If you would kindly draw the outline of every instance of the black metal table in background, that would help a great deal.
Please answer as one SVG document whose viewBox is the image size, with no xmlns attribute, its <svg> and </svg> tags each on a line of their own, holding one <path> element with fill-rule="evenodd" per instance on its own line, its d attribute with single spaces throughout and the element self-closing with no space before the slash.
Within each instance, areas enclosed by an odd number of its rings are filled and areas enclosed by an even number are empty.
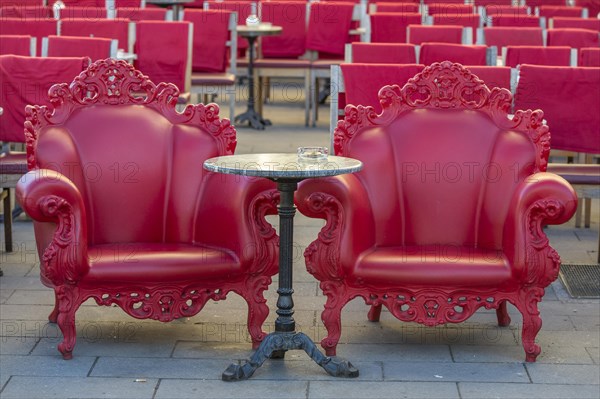
<svg viewBox="0 0 600 399">
<path fill-rule="evenodd" d="M 255 109 L 255 95 L 254 76 L 255 44 L 258 37 L 263 36 L 279 35 L 282 31 L 282 27 L 265 24 L 258 24 L 256 25 L 237 25 L 237 34 L 247 39 L 249 43 L 248 78 L 249 86 L 247 110 L 241 114 L 235 117 L 235 122 L 243 123 L 247 121 L 252 128 L 263 130 L 266 126 L 271 125 L 270 121 L 263 118 Z"/>
</svg>

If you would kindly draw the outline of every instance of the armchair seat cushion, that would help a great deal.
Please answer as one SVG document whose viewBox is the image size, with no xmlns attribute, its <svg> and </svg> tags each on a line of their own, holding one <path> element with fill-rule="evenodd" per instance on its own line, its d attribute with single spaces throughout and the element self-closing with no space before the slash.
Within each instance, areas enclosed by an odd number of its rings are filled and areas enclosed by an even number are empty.
<svg viewBox="0 0 600 399">
<path fill-rule="evenodd" d="M 176 281 L 184 281 L 226 279 L 239 274 L 241 267 L 240 263 L 233 254 L 217 249 L 189 244 L 175 243 L 117 243 L 89 247 L 88 253 L 90 262 L 90 269 L 85 279 L 88 283 L 92 282 L 129 282 L 134 283 Z"/>
<path fill-rule="evenodd" d="M 510 281 L 512 275 L 509 262 L 501 251 L 457 246 L 442 246 L 433 245 L 427 246 L 379 247 L 365 252 L 357 261 L 354 266 L 353 279 L 368 284 L 375 283 L 379 285 L 384 284 L 391 286 L 421 285 L 430 286 L 451 286 L 455 287 L 466 286 L 487 286 L 496 287 Z"/>
</svg>

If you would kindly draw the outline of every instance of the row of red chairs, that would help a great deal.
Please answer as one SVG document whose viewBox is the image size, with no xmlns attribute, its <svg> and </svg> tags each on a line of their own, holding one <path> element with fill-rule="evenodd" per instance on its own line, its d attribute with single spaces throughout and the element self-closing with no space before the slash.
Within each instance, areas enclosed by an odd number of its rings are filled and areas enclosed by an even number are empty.
<svg viewBox="0 0 600 399">
<path fill-rule="evenodd" d="M 81 19 L 85 19 L 89 22 L 94 22 L 98 20 L 120 18 L 127 18 L 135 21 L 144 20 L 173 20 L 173 14 L 171 10 L 164 8 L 117 7 L 113 9 L 109 9 L 102 7 L 93 7 L 71 6 L 62 9 L 54 8 L 51 6 L 15 6 L 8 5 L 0 7 L 0 17 L 5 18 L 17 18 L 31 20 L 53 18 L 58 20 Z"/>
<path fill-rule="evenodd" d="M 497 87 L 511 89 L 515 96 L 514 109 L 544 109 L 544 118 L 552 131 L 552 149 L 592 153 L 600 153 L 600 142 L 598 138 L 600 131 L 600 113 L 590 111 L 591 104 L 600 104 L 600 67 L 561 67 L 524 64 L 518 68 L 518 80 L 511 76 L 511 68 L 503 67 L 468 66 L 470 70 L 481 78 L 490 88 Z M 340 117 L 345 104 L 357 104 L 373 106 L 377 112 L 381 111 L 378 95 L 379 88 L 391 84 L 403 85 L 425 66 L 421 64 L 394 65 L 390 64 L 355 63 L 340 65 L 339 75 L 334 73 L 332 80 L 332 129 Z M 368 84 L 364 84 L 367 76 Z"/>
</svg>

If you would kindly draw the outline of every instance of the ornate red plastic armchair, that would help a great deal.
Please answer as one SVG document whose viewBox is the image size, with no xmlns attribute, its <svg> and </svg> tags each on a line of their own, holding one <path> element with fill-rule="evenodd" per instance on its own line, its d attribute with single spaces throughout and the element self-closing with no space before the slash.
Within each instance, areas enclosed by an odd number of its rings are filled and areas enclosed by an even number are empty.
<svg viewBox="0 0 600 399">
<path fill-rule="evenodd" d="M 55 85 L 48 91 L 53 107 L 28 106 L 25 127 L 30 171 L 22 177 L 17 186 L 18 199 L 34 221 L 35 234 L 41 261 L 41 280 L 56 291 L 56 306 L 49 319 L 58 323 L 65 339 L 57 347 L 66 359 L 71 358 L 76 339 L 75 314 L 81 303 L 92 297 L 100 305 L 117 305 L 134 318 L 166 321 L 196 315 L 208 300 L 223 300 L 231 290 L 246 299 L 249 308 L 248 327 L 255 348 L 263 338 L 262 324 L 269 313 L 263 294 L 277 270 L 278 239 L 274 229 L 265 220 L 265 215 L 276 213 L 278 193 L 267 179 L 256 181 L 203 172 L 202 164 L 206 158 L 234 153 L 237 134 L 227 119 L 219 119 L 217 105 L 188 105 L 182 113 L 174 111 L 179 93 L 173 84 L 161 83 L 156 85 L 126 62 L 107 59 L 93 64 L 69 84 Z"/>
<path fill-rule="evenodd" d="M 534 340 L 542 324 L 537 304 L 543 298 L 544 288 L 558 277 L 560 257 L 550 246 L 542 225 L 564 223 L 573 215 L 577 200 L 572 188 L 559 176 L 545 172 L 550 145 L 550 135 L 541 111 L 516 111 L 512 119 L 507 115 L 513 97 L 508 90 L 496 88 L 490 91 L 481 80 L 459 64 L 446 62 L 431 64 L 400 89 L 397 85 L 382 87 L 379 96 L 383 111 L 378 116 L 372 107 L 347 105 L 345 120 L 338 122 L 335 133 L 335 154 L 360 159 L 365 168 L 357 174 L 303 182 L 296 198 L 300 212 L 308 216 L 325 219 L 327 223 L 305 252 L 307 268 L 318 280 L 327 300 L 321 317 L 329 334 L 321 342 L 328 355 L 334 355 L 341 333 L 341 310 L 348 301 L 360 295 L 371 307 L 368 318 L 377 322 L 383 304 L 398 319 L 431 326 L 464 321 L 480 307 L 497 309 L 498 322 L 502 327 L 510 323 L 505 302 L 513 303 L 523 315 L 522 339 L 527 361 L 534 361 L 541 350 Z"/>
</svg>

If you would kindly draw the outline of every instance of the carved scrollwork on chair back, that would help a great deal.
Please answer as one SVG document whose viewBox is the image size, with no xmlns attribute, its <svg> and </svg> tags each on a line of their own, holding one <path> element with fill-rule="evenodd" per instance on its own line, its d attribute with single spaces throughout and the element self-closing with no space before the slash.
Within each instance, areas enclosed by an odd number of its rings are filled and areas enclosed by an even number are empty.
<svg viewBox="0 0 600 399">
<path fill-rule="evenodd" d="M 334 132 L 334 148 L 337 155 L 350 156 L 348 145 L 355 136 L 366 128 L 388 125 L 400 115 L 410 110 L 427 108 L 457 110 L 476 110 L 485 114 L 498 126 L 504 129 L 512 129 L 526 134 L 536 146 L 536 167 L 534 172 L 546 170 L 549 148 L 550 135 L 547 126 L 543 124 L 543 111 L 516 111 L 513 119 L 509 118 L 512 101 L 512 95 L 509 90 L 502 88 L 489 89 L 482 80 L 460 64 L 445 61 L 430 65 L 412 78 L 401 88 L 397 85 L 389 85 L 381 88 L 378 95 L 383 111 L 378 115 L 372 106 L 352 105 L 346 106 L 344 120 L 339 121 Z"/>
<path fill-rule="evenodd" d="M 36 167 L 35 154 L 36 141 L 40 130 L 45 126 L 63 124 L 74 110 L 91 105 L 143 105 L 154 109 L 174 124 L 190 124 L 204 129 L 214 137 L 220 148 L 220 156 L 233 154 L 236 144 L 235 131 L 228 119 L 219 119 L 219 107 L 215 104 L 205 104 L 187 105 L 181 114 L 176 109 L 179 91 L 173 83 L 160 83 L 156 85 L 144 74 L 125 61 L 110 59 L 100 60 L 93 63 L 69 84 L 62 83 L 52 86 L 48 93 L 51 107 L 41 106 L 27 106 L 25 131 L 29 170 Z"/>
</svg>

